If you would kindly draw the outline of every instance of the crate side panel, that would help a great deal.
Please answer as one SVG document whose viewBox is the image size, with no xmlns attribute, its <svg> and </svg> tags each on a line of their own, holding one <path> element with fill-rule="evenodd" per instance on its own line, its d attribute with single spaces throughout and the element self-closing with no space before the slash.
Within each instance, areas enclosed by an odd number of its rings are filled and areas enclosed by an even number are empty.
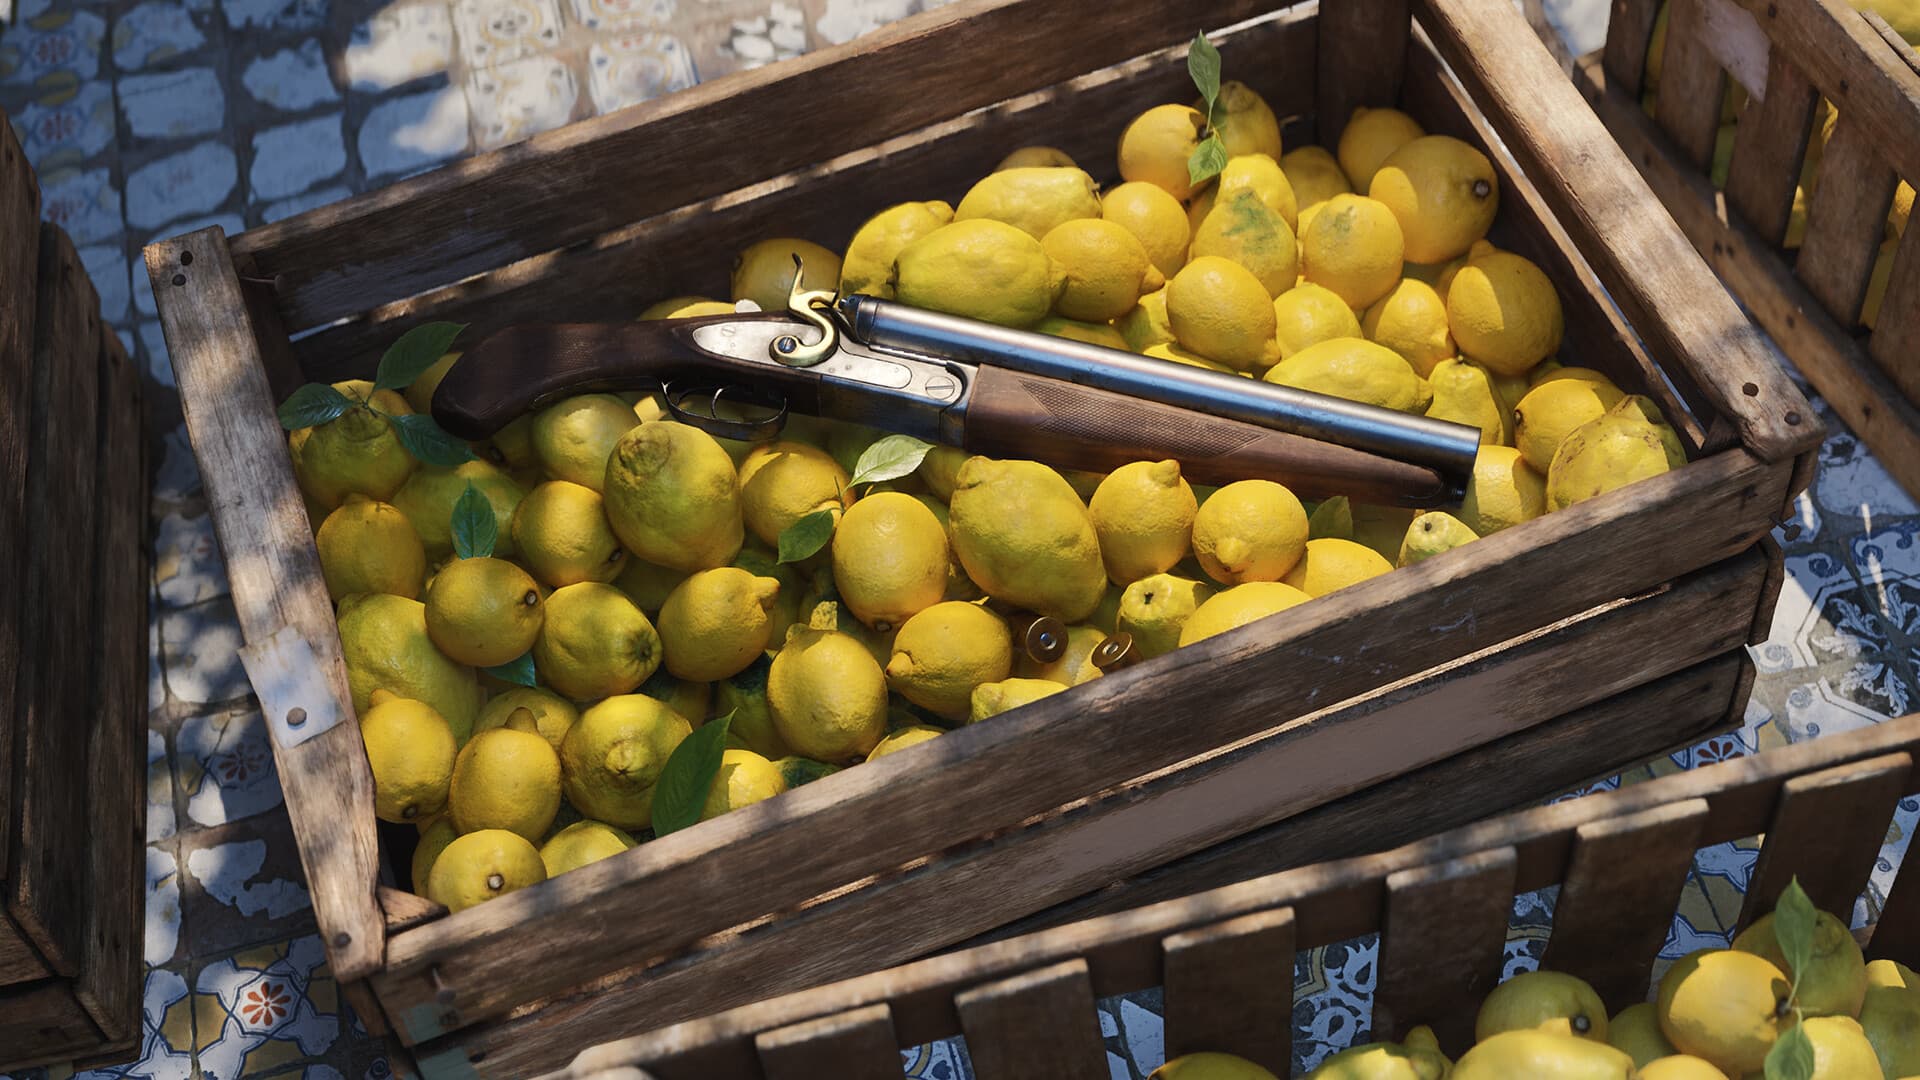
<svg viewBox="0 0 1920 1080">
<path fill-rule="evenodd" d="M 33 342 L 39 243 L 39 191 L 31 167 L 9 124 L 0 123 L 0 235 L 13 239 L 0 246 L 0 476 L 22 477 L 27 469 L 32 396 Z M 17 685 L 24 597 L 16 591 L 0 602 L 0 867 L 6 867 L 15 830 L 12 817 L 13 751 L 18 712 Z M 19 582 L 24 576 L 26 519 L 24 484 L 0 484 L 0 579 Z M 0 916 L 0 982 L 14 969 L 9 941 L 26 948 L 4 918 Z M 43 969 L 25 975 L 29 979 L 45 973 Z"/>
</svg>

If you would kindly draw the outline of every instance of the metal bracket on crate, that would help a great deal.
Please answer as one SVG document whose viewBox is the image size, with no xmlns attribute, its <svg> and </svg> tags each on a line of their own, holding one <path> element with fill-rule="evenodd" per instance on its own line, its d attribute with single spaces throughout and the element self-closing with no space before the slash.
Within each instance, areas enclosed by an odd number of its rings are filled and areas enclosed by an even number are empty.
<svg viewBox="0 0 1920 1080">
<path fill-rule="evenodd" d="M 338 725 L 342 713 L 310 644 L 293 626 L 285 626 L 264 640 L 246 645 L 237 650 L 262 707 L 275 743 L 284 750 L 292 748 Z"/>
</svg>

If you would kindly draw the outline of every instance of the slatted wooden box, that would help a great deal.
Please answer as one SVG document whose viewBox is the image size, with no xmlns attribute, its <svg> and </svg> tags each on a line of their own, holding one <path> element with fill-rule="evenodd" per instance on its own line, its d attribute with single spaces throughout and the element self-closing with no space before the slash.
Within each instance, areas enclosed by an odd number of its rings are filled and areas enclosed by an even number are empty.
<svg viewBox="0 0 1920 1080">
<path fill-rule="evenodd" d="M 1854 10 L 1845 0 L 1673 0 L 1654 116 L 1641 109 L 1647 50 L 1660 0 L 1614 0 L 1605 49 L 1580 60 L 1575 73 L 1583 92 L 1687 236 L 1836 412 L 1908 491 L 1920 494 L 1920 237 L 1906 229 L 1892 261 L 1876 326 L 1870 332 L 1859 321 L 1897 181 L 1920 181 L 1920 74 L 1913 51 L 1880 22 Z M 1793 252 L 1783 246 L 1818 102 L 1824 96 L 1839 112 L 1806 213 L 1804 242 Z M 1745 88 L 1748 104 L 1736 123 L 1723 191 L 1716 190 L 1709 176 L 1728 79 Z"/>
<path fill-rule="evenodd" d="M 147 475 L 139 372 L 100 317 L 98 299 L 68 235 L 55 225 L 40 223 L 39 191 L 30 167 L 4 116 L 0 114 L 0 886 L 0 1071 L 48 1062 L 125 1060 L 135 1052 L 141 1032 L 147 689 Z"/>
<path fill-rule="evenodd" d="M 1239 1054 L 1290 1075 L 1295 952 L 1380 933 L 1371 1039 L 1401 1039 L 1415 1024 L 1430 1023 L 1452 1057 L 1472 1044 L 1475 1012 L 1502 973 L 1509 918 L 1516 895 L 1558 884 L 1543 967 L 1588 979 L 1613 1011 L 1647 999 L 1651 977 L 1697 848 L 1764 833 L 1739 926 L 1765 914 L 1796 875 L 1817 907 L 1847 918 L 1869 881 L 1899 799 L 1920 790 L 1920 714 L 1892 722 L 1479 823 L 1380 854 L 1312 865 L 1180 899 L 1046 930 L 736 1009 L 584 1051 L 545 1080 L 613 1080 L 619 1066 L 639 1066 L 655 1080 L 873 1080 L 900 1076 L 900 1049 L 962 1034 L 979 1080 L 1105 1080 L 1110 1072 L 1094 1009 L 1095 998 L 1164 986 L 1166 1055 L 1212 1050 Z M 1868 957 L 1920 962 L 1920 852 L 1909 850 L 1865 943 Z"/>
<path fill-rule="evenodd" d="M 1815 417 L 1510 4 L 1465 0 L 1351 0 L 1332 6 L 1249 0 L 1202 5 L 1116 0 L 1096 18 L 1052 0 L 966 0 L 772 69 L 732 76 L 230 239 L 210 229 L 151 246 L 145 253 L 267 716 L 306 718 L 297 746 L 277 732 L 276 759 L 333 970 L 369 1022 L 390 1024 L 429 1074 L 518 1077 L 556 1065 L 588 1043 L 906 960 L 1024 920 L 1060 920 L 1404 841 L 1556 790 L 1738 721 L 1751 683 L 1743 645 L 1767 632 L 1781 562 L 1764 538 L 1806 480 L 1819 437 Z M 798 235 L 841 246 L 867 214 L 898 199 L 957 196 L 1015 145 L 1052 143 L 1104 175 L 1124 121 L 1154 103 L 1190 100 L 1183 48 L 1197 29 L 1218 31 L 1226 72 L 1259 88 L 1299 140 L 1333 138 L 1354 105 L 1400 102 L 1430 128 L 1476 141 L 1502 169 L 1499 240 L 1546 266 L 1564 298 L 1569 328 L 1564 356 L 1659 398 L 1696 459 L 1686 467 L 862 768 L 852 770 L 452 917 L 382 884 L 368 771 L 349 706 L 335 624 L 272 407 L 300 381 L 365 375 L 396 333 L 425 318 L 471 322 L 470 336 L 519 320 L 625 318 L 661 295 L 724 291 L 730 254 L 761 236 Z"/>
</svg>

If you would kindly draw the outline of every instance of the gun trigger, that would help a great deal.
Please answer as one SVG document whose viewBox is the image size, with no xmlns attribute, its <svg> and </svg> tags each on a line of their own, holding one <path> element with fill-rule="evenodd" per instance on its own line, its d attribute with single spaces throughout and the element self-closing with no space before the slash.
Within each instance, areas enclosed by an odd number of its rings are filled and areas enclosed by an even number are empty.
<svg viewBox="0 0 1920 1080">
<path fill-rule="evenodd" d="M 697 428 L 715 437 L 750 442 L 765 442 L 775 440 L 784 428 L 789 412 L 787 400 L 783 395 L 734 385 L 705 383 L 686 386 L 665 382 L 662 387 L 662 397 L 666 410 L 675 420 Z M 723 417 L 721 410 L 722 403 L 735 406 L 731 411 L 744 415 Z M 752 411 L 766 412 L 764 416 L 751 416 Z"/>
</svg>

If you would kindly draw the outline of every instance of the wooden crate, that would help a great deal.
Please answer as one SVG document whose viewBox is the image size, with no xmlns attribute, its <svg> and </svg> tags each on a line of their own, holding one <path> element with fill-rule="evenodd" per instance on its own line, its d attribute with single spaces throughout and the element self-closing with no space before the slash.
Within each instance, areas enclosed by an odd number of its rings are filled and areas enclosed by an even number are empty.
<svg viewBox="0 0 1920 1080">
<path fill-rule="evenodd" d="M 0 114 L 0 583 L 0 928 L 0 1069 L 79 1059 L 125 1060 L 136 1050 L 141 1032 L 147 688 L 147 477 L 140 374 L 112 330 L 101 323 L 96 295 L 70 238 L 58 226 L 40 223 L 39 192 L 25 155 Z"/>
<path fill-rule="evenodd" d="M 232 238 L 209 228 L 148 247 L 146 255 L 263 707 L 273 721 L 300 709 L 309 739 L 274 750 L 332 969 L 365 1017 L 391 1026 L 427 1073 L 516 1077 L 553 1066 L 593 1041 L 903 961 L 1030 918 L 1055 918 L 1407 839 L 1361 824 L 1396 806 L 1427 830 L 1500 810 L 1738 722 L 1751 680 L 1743 645 L 1766 635 L 1782 567 L 1765 536 L 1809 476 L 1819 423 L 1522 20 L 1505 5 L 1465 0 L 1354 0 L 1334 6 L 1246 0 L 1191 7 L 1123 0 L 1095 19 L 1049 0 L 969 0 L 771 69 L 741 73 Z M 303 380 L 364 376 L 396 333 L 427 318 L 470 322 L 469 336 L 521 320 L 623 318 L 665 294 L 724 291 L 730 254 L 761 236 L 798 235 L 841 246 L 869 212 L 904 197 L 957 197 L 1014 145 L 1053 143 L 1104 174 L 1120 124 L 1150 104 L 1191 98 L 1183 49 L 1196 30 L 1234 26 L 1217 37 L 1228 75 L 1256 86 L 1302 139 L 1331 139 L 1355 104 L 1400 102 L 1427 126 L 1481 144 L 1499 167 L 1505 204 L 1495 238 L 1546 267 L 1565 299 L 1568 362 L 1591 365 L 1662 402 L 1696 460 L 1680 469 L 858 769 L 853 769 L 455 916 L 382 883 L 367 764 L 352 717 L 335 624 L 272 405 Z M 1437 797 L 1424 779 L 1471 776 Z"/>
<path fill-rule="evenodd" d="M 1920 181 L 1920 74 L 1911 48 L 1843 0 L 1673 0 L 1656 110 L 1651 119 L 1641 106 L 1646 54 L 1660 0 L 1614 0 L 1605 48 L 1579 61 L 1576 76 L 1584 93 L 1686 235 L 1836 412 L 1908 491 L 1920 495 L 1920 238 L 1909 228 L 1897 248 L 1875 330 L 1867 331 L 1858 321 L 1897 180 Z M 1797 253 L 1782 247 L 1818 102 L 1823 96 L 1839 110 Z M 1745 88 L 1749 103 L 1738 119 L 1723 192 L 1708 177 L 1728 78 Z"/>
<path fill-rule="evenodd" d="M 1400 1040 L 1414 1024 L 1430 1023 L 1452 1057 L 1471 1045 L 1475 1012 L 1502 973 L 1509 918 L 1517 894 L 1559 885 L 1543 967 L 1588 979 L 1613 1011 L 1649 998 L 1650 976 L 1698 848 L 1765 833 L 1739 926 L 1767 912 L 1796 875 L 1816 906 L 1847 918 L 1875 866 L 1898 800 L 1920 789 L 1920 714 L 1480 823 L 1380 854 L 1319 864 L 914 963 L 586 1049 L 546 1080 L 589 1080 L 619 1066 L 639 1066 L 656 1080 L 800 1080 L 899 1076 L 900 1049 L 962 1034 L 980 1080 L 1102 1080 L 1110 1074 L 1093 1004 L 1100 997 L 1164 986 L 1166 1054 L 1213 1050 L 1241 1054 L 1286 1077 L 1290 1070 L 1296 952 L 1380 933 L 1371 1038 Z M 1920 963 L 1920 852 L 1908 852 L 1866 947 L 1868 957 Z"/>
</svg>

